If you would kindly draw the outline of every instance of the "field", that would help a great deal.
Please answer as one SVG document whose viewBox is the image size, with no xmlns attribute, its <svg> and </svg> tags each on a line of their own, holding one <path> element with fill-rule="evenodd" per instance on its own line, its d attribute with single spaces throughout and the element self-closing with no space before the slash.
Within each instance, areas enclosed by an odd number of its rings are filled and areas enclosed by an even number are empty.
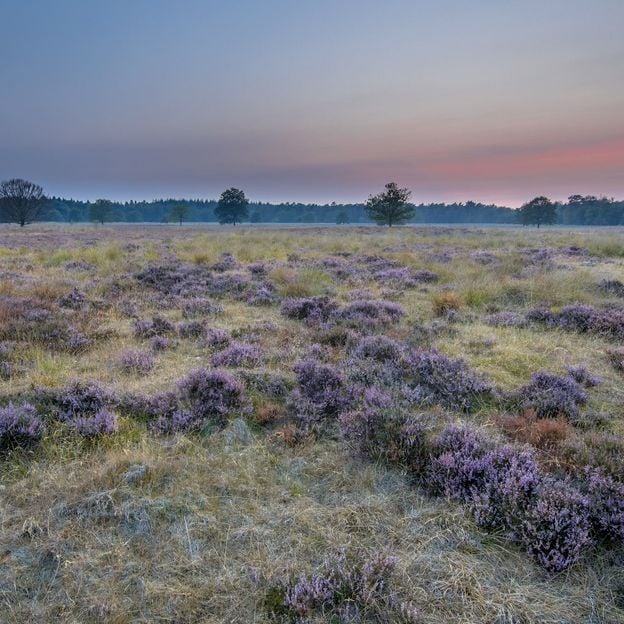
<svg viewBox="0 0 624 624">
<path fill-rule="evenodd" d="M 373 228 L 243 228 L 42 226 L 0 228 L 0 622 L 216 623 L 221 622 L 624 623 L 624 437 L 624 233 L 621 229 Z"/>
</svg>

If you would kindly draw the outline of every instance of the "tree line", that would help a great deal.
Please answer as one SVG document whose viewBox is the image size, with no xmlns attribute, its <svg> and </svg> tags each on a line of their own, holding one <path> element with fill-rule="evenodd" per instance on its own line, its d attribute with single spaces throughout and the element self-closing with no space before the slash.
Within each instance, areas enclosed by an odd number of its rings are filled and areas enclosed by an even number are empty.
<svg viewBox="0 0 624 624">
<path fill-rule="evenodd" d="M 242 190 L 233 188 L 225 190 L 218 200 L 192 199 L 160 199 L 152 201 L 138 201 L 118 202 L 101 198 L 93 202 L 46 196 L 41 186 L 25 180 L 13 179 L 0 183 L 0 221 L 16 223 L 22 226 L 35 221 L 70 222 L 130 222 L 183 223 L 187 222 L 256 223 L 312 223 L 361 224 L 375 222 L 387 225 L 397 225 L 402 223 L 499 224 L 547 225 L 551 224 L 572 225 L 624 225 L 624 201 L 590 195 L 571 195 L 566 202 L 553 202 L 545 197 L 537 197 L 518 209 L 476 202 L 415 204 L 410 202 L 411 192 L 391 182 L 387 184 L 381 193 L 370 196 L 366 202 L 347 204 L 308 204 L 292 202 L 279 203 L 251 202 Z"/>
</svg>

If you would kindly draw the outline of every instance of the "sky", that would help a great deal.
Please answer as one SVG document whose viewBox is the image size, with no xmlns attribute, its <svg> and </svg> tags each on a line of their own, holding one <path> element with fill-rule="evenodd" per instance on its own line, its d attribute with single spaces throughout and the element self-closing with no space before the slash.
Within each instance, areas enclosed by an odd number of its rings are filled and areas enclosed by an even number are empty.
<svg viewBox="0 0 624 624">
<path fill-rule="evenodd" d="M 538 194 L 561 200 L 574 193 L 624 197 L 624 0 L 299 0 L 53 0 L 0 0 L 0 179 L 23 177 L 41 184 L 47 194 L 82 199 L 150 199 L 162 197 L 217 197 L 227 186 L 241 187 L 252 200 L 321 202 L 363 201 L 391 179 L 411 189 L 414 202 L 474 200 L 516 207 Z"/>
</svg>

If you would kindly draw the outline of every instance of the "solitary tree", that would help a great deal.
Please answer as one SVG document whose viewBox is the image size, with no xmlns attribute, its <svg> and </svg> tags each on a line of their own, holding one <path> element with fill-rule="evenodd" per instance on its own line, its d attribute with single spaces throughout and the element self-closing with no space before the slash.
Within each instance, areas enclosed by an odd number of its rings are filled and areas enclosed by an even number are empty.
<svg viewBox="0 0 624 624">
<path fill-rule="evenodd" d="M 40 218 L 45 204 L 45 198 L 42 187 L 34 183 L 21 179 L 11 179 L 0 183 L 0 216 L 6 221 L 17 223 L 22 227 Z"/>
<path fill-rule="evenodd" d="M 170 219 L 178 222 L 181 227 L 183 221 L 187 219 L 189 215 L 189 207 L 185 204 L 177 204 L 171 208 L 169 215 Z"/>
<path fill-rule="evenodd" d="M 215 209 L 215 214 L 218 219 L 220 224 L 232 223 L 234 226 L 248 216 L 248 210 L 249 202 L 243 191 L 235 188 L 230 188 L 222 193 Z"/>
<path fill-rule="evenodd" d="M 97 199 L 94 204 L 91 204 L 89 213 L 90 215 L 90 220 L 104 224 L 110 217 L 113 209 L 113 205 L 112 201 L 105 199 Z"/>
<path fill-rule="evenodd" d="M 540 195 L 522 206 L 519 211 L 520 222 L 524 225 L 536 225 L 538 229 L 542 224 L 554 224 L 557 220 L 557 213 L 555 204 L 546 197 Z"/>
<path fill-rule="evenodd" d="M 366 203 L 366 211 L 368 216 L 379 225 L 386 225 L 390 226 L 403 223 L 413 217 L 415 212 L 414 206 L 408 202 L 412 192 L 405 188 L 399 188 L 395 182 L 391 182 L 385 185 L 385 191 L 377 195 L 370 195 Z"/>
</svg>

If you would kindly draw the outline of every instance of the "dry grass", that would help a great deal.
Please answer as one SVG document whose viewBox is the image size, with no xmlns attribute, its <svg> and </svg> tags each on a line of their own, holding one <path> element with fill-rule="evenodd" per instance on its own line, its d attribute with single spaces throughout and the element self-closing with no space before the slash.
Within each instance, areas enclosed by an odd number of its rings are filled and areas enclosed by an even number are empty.
<svg viewBox="0 0 624 624">
<path fill-rule="evenodd" d="M 425 497 L 399 472 L 351 458 L 341 443 L 328 439 L 296 445 L 281 402 L 264 402 L 254 395 L 255 411 L 249 420 L 252 442 L 230 445 L 225 434 L 162 439 L 147 433 L 144 424 L 122 417 L 120 433 L 93 444 L 50 432 L 39 449 L 0 460 L 0 622 L 243 623 L 268 621 L 262 604 L 271 581 L 314 569 L 326 555 L 346 546 L 363 555 L 383 550 L 399 556 L 395 580 L 398 592 L 414 603 L 424 623 L 624 623 L 621 552 L 593 558 L 551 579 L 502 536 L 481 531 L 457 505 Z M 271 229 L 178 227 L 112 228 L 38 226 L 25 232 L 4 226 L 0 238 L 0 293 L 54 304 L 58 297 L 75 286 L 103 303 L 81 321 L 84 332 L 104 331 L 108 335 L 83 353 L 58 353 L 34 343 L 20 351 L 24 372 L 0 383 L 0 394 L 5 401 L 38 386 L 59 387 L 72 378 L 97 379 L 117 390 L 150 393 L 169 388 L 188 371 L 207 362 L 210 352 L 196 341 L 178 339 L 175 348 L 157 354 L 155 368 L 144 377 L 122 375 L 116 364 L 122 350 L 146 346 L 134 336 L 132 320 L 110 302 L 113 282 L 145 319 L 158 312 L 175 322 L 182 320 L 179 310 L 162 308 L 132 281 L 131 274 L 155 262 L 183 261 L 208 266 L 230 251 L 241 262 L 273 262 L 269 276 L 283 297 L 327 294 L 346 302 L 352 290 L 364 288 L 402 304 L 407 320 L 386 330 L 396 340 L 418 343 L 441 311 L 457 310 L 461 318 L 426 339 L 450 356 L 461 356 L 506 391 L 525 383 L 535 370 L 564 371 L 566 366 L 583 364 L 604 380 L 591 394 L 590 408 L 610 413 L 612 430 L 619 433 L 624 419 L 620 372 L 610 365 L 608 353 L 615 345 L 601 338 L 530 328 L 489 327 L 481 316 L 492 311 L 581 302 L 606 303 L 610 299 L 593 287 L 603 278 L 624 280 L 623 248 L 620 231 L 418 228 Z M 282 318 L 276 306 L 252 307 L 226 298 L 223 313 L 207 319 L 209 326 L 247 335 L 252 330 L 271 370 L 289 375 L 315 334 L 300 323 Z M 439 283 L 388 291 L 377 283 L 360 283 L 356 276 L 334 278 L 330 271 L 287 263 L 292 253 L 312 263 L 336 252 L 384 256 L 412 268 L 436 271 Z M 513 435 L 545 448 L 566 437 L 570 424 L 532 422 L 507 422 Z M 566 248 L 572 244 L 588 248 L 594 257 L 555 256 L 554 267 L 527 270 L 521 252 L 524 247 Z M 148 467 L 145 476 L 129 484 L 123 474 L 136 465 Z M 487 250 L 499 260 L 483 265 L 473 253 Z M 87 262 L 93 269 L 68 272 L 66 262 Z M 491 424 L 501 415 L 481 412 L 473 418 Z M 140 248 L 127 252 L 129 242 Z"/>
</svg>

